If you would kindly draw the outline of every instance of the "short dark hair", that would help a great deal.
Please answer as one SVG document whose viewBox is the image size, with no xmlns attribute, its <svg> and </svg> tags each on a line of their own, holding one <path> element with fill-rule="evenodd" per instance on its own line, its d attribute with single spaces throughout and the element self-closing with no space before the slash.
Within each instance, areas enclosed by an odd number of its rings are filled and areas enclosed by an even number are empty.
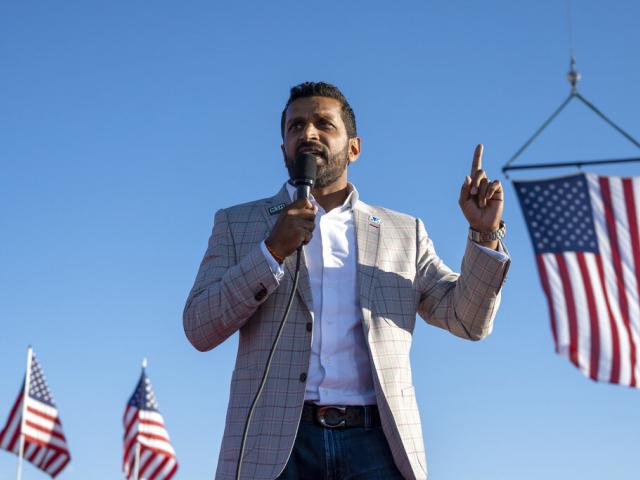
<svg viewBox="0 0 640 480">
<path fill-rule="evenodd" d="M 352 138 L 357 136 L 356 122 L 355 115 L 349 103 L 346 98 L 339 89 L 335 85 L 324 82 L 304 82 L 291 88 L 289 98 L 281 114 L 281 134 L 284 139 L 285 118 L 287 109 L 292 102 L 300 98 L 310 97 L 315 96 L 332 98 L 339 101 L 342 105 L 341 114 L 342 119 L 345 125 L 348 137 Z"/>
</svg>

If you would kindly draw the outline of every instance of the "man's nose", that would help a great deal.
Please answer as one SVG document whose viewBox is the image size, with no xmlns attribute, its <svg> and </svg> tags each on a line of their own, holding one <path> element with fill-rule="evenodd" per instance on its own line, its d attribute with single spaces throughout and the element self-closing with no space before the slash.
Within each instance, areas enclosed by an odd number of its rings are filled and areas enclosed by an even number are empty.
<svg viewBox="0 0 640 480">
<path fill-rule="evenodd" d="M 303 137 L 305 141 L 310 141 L 314 140 L 318 141 L 319 137 L 318 131 L 312 123 L 308 123 L 305 127 L 305 128 L 303 132 Z"/>
</svg>

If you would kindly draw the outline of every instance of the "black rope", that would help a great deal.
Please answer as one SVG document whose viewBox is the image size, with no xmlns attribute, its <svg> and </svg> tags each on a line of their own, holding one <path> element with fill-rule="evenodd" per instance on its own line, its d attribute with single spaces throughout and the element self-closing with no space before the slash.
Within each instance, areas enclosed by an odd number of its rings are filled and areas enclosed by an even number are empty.
<svg viewBox="0 0 640 480">
<path fill-rule="evenodd" d="M 611 120 L 598 109 L 582 95 L 578 91 L 574 95 L 599 116 L 612 127 L 637 147 L 640 148 L 640 143 L 636 140 L 629 134 Z"/>
<path fill-rule="evenodd" d="M 522 153 L 544 130 L 556 117 L 566 106 L 573 98 L 576 95 L 572 92 L 563 102 L 553 113 L 518 150 L 509 160 L 503 167 L 502 170 L 504 172 L 511 169 L 510 166 Z"/>
<path fill-rule="evenodd" d="M 571 0 L 567 0 L 567 25 L 569 41 L 570 56 L 573 60 L 574 64 L 575 64 L 574 39 L 573 34 L 572 15 Z"/>
<path fill-rule="evenodd" d="M 502 168 L 502 172 L 508 177 L 505 173 L 511 170 L 521 170 L 537 168 L 548 168 L 572 166 L 580 167 L 586 165 L 595 165 L 609 163 L 628 163 L 640 161 L 638 159 L 602 160 L 571 162 L 549 163 L 537 164 L 529 164 L 517 166 L 512 166 L 512 164 L 520 155 L 542 132 L 566 106 L 573 98 L 577 98 L 615 130 L 640 149 L 640 143 L 633 137 L 610 119 L 601 111 L 574 88 L 573 88 L 569 96 L 558 108 L 509 160 Z"/>
<path fill-rule="evenodd" d="M 508 178 L 507 172 L 511 170 L 518 170 L 542 168 L 551 168 L 573 166 L 580 167 L 586 165 L 594 165 L 614 163 L 628 163 L 640 161 L 640 158 L 570 162 L 531 164 L 512 166 L 513 163 L 545 129 L 557 116 L 573 98 L 577 98 L 597 115 L 634 145 L 640 149 L 640 143 L 628 133 L 610 119 L 582 95 L 577 89 L 577 84 L 581 77 L 580 73 L 576 69 L 572 21 L 571 0 L 567 0 L 567 21 L 569 38 L 570 56 L 570 68 L 567 77 L 571 85 L 571 91 L 569 95 L 557 109 L 553 113 L 516 152 L 504 165 L 502 169 L 503 174 Z"/>
</svg>

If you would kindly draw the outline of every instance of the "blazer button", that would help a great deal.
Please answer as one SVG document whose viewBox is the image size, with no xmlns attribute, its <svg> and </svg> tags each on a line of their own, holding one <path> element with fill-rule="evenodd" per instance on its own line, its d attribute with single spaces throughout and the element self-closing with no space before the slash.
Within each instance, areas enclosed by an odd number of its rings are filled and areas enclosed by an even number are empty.
<svg viewBox="0 0 640 480">
<path fill-rule="evenodd" d="M 262 289 L 255 294 L 254 298 L 256 301 L 260 301 L 264 299 L 266 296 L 268 292 L 267 292 L 266 288 L 263 287 Z"/>
<path fill-rule="evenodd" d="M 309 332 L 313 331 L 312 330 L 312 322 L 308 322 L 306 325 L 306 330 Z"/>
<path fill-rule="evenodd" d="M 304 372 L 300 375 L 299 380 L 300 378 L 300 382 L 305 382 L 307 378 L 307 374 Z"/>
</svg>

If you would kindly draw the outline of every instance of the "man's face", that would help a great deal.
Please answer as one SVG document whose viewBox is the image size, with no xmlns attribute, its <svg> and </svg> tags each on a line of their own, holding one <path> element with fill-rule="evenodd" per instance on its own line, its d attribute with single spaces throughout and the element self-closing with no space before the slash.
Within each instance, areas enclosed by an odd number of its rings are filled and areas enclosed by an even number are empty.
<svg viewBox="0 0 640 480">
<path fill-rule="evenodd" d="M 284 138 L 282 148 L 287 168 L 291 177 L 295 158 L 302 153 L 312 153 L 317 159 L 317 169 L 316 188 L 323 188 L 333 184 L 342 178 L 346 181 L 346 166 L 357 159 L 359 152 L 359 138 L 349 140 L 341 114 L 342 104 L 336 99 L 325 97 L 304 97 L 296 100 L 289 105 L 286 112 L 284 130 Z"/>
</svg>

